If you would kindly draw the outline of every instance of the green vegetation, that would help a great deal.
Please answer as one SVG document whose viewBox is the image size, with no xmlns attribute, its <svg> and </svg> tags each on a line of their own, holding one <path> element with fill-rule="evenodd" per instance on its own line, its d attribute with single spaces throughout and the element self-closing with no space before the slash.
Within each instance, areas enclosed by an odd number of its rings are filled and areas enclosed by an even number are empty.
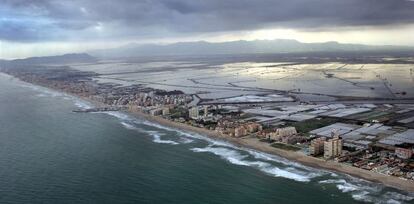
<svg viewBox="0 0 414 204">
<path fill-rule="evenodd" d="M 263 138 L 258 141 L 268 143 L 270 143 L 274 141 L 267 138 Z"/>
<path fill-rule="evenodd" d="M 177 107 L 179 108 L 172 109 L 171 112 L 171 118 L 178 118 L 182 117 L 184 118 L 188 117 L 188 110 L 182 107 Z"/>
<path fill-rule="evenodd" d="M 369 122 L 373 120 L 378 120 L 380 121 L 388 116 L 392 115 L 391 114 L 390 112 L 386 111 L 377 110 L 377 111 L 368 112 L 357 114 L 356 114 L 346 117 L 352 119 L 357 119 Z"/>
<path fill-rule="evenodd" d="M 287 125 L 295 127 L 298 133 L 307 134 L 311 131 L 322 127 L 330 125 L 339 121 L 339 119 L 333 118 L 321 118 L 317 119 L 312 119 L 299 122 L 295 123 L 291 123 Z"/>
<path fill-rule="evenodd" d="M 296 151 L 300 150 L 300 148 L 292 145 L 281 143 L 275 143 L 271 144 L 271 146 L 277 148 L 290 151 Z"/>
</svg>

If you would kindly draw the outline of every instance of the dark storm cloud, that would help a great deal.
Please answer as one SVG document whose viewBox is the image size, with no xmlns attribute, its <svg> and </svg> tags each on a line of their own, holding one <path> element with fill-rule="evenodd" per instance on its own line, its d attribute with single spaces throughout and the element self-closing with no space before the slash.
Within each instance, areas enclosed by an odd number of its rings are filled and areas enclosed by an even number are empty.
<svg viewBox="0 0 414 204">
<path fill-rule="evenodd" d="M 414 2 L 406 0 L 115 0 L 17 0 L 0 0 L 0 38 L 13 41 L 45 39 L 45 40 L 71 38 L 92 35 L 96 32 L 96 26 L 101 25 L 108 30 L 100 36 L 105 38 L 118 37 L 162 36 L 169 37 L 199 33 L 222 32 L 277 27 L 300 29 L 322 29 L 352 26 L 382 26 L 398 24 L 409 24 L 414 23 Z"/>
</svg>

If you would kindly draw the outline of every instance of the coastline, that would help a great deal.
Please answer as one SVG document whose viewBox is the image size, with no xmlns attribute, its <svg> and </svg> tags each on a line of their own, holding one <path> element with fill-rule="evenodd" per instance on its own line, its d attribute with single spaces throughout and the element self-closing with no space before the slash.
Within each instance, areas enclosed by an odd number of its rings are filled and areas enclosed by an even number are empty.
<svg viewBox="0 0 414 204">
<path fill-rule="evenodd" d="M 399 178 L 381 174 L 374 172 L 361 169 L 332 161 L 326 161 L 299 153 L 275 148 L 266 143 L 261 142 L 255 139 L 243 138 L 235 138 L 218 133 L 214 131 L 188 125 L 171 121 L 157 116 L 153 116 L 137 111 L 126 111 L 134 116 L 168 127 L 200 134 L 215 139 L 219 139 L 233 144 L 237 146 L 247 148 L 266 153 L 279 156 L 295 162 L 297 162 L 306 166 L 347 174 L 359 178 L 373 182 L 378 183 L 404 191 L 414 192 L 414 183 L 408 180 L 404 180 Z"/>
<path fill-rule="evenodd" d="M 397 177 L 390 176 L 377 173 L 335 162 L 323 160 L 296 152 L 279 149 L 272 147 L 267 143 L 260 142 L 256 139 L 246 138 L 236 138 L 220 134 L 218 132 L 171 121 L 157 116 L 152 116 L 138 111 L 126 110 L 127 113 L 132 115 L 164 126 L 186 131 L 197 133 L 214 139 L 220 139 L 238 146 L 282 157 L 292 161 L 297 162 L 306 166 L 333 171 L 336 172 L 346 174 L 372 182 L 378 183 L 401 190 L 410 192 L 414 192 L 414 182 L 408 180 L 404 180 Z M 31 83 L 23 81 L 24 83 L 31 84 L 64 93 L 88 102 L 96 106 L 107 106 L 106 104 L 93 100 L 88 97 L 80 96 L 62 91 L 62 90 Z M 12 77 L 21 81 L 19 78 L 5 73 L 4 74 Z"/>
</svg>

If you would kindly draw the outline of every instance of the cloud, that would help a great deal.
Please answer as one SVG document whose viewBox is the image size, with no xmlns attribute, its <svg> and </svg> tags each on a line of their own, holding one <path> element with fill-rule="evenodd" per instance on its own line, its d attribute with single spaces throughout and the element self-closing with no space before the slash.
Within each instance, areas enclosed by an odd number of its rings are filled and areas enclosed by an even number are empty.
<svg viewBox="0 0 414 204">
<path fill-rule="evenodd" d="M 171 37 L 204 33 L 227 32 L 271 28 L 285 28 L 303 30 L 319 30 L 348 27 L 363 26 L 384 26 L 414 23 L 414 2 L 406 0 L 253 0 L 115 0 L 75 0 L 69 1 L 47 0 L 0 0 L 0 40 L 15 41 L 42 41 L 76 39 L 78 40 L 126 38 Z"/>
</svg>

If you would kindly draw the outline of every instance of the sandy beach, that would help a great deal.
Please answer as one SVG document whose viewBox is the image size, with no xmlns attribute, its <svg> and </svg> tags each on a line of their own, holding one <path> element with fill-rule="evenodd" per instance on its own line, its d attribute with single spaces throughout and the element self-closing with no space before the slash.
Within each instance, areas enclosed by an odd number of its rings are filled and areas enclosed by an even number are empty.
<svg viewBox="0 0 414 204">
<path fill-rule="evenodd" d="M 305 155 L 302 153 L 284 150 L 275 148 L 266 143 L 261 142 L 254 138 L 236 138 L 223 135 L 217 132 L 184 124 L 171 121 L 157 116 L 153 116 L 137 111 L 127 111 L 130 113 L 140 118 L 169 127 L 192 132 L 207 136 L 211 138 L 223 140 L 238 146 L 248 148 L 267 153 L 283 157 L 292 161 L 295 161 L 304 165 L 317 168 L 325 169 L 340 173 L 344 173 L 352 176 L 367 180 L 372 182 L 381 183 L 387 186 L 410 192 L 414 192 L 414 181 L 405 180 L 395 177 L 381 174 L 350 166 L 332 161 L 328 161 Z"/>
</svg>

